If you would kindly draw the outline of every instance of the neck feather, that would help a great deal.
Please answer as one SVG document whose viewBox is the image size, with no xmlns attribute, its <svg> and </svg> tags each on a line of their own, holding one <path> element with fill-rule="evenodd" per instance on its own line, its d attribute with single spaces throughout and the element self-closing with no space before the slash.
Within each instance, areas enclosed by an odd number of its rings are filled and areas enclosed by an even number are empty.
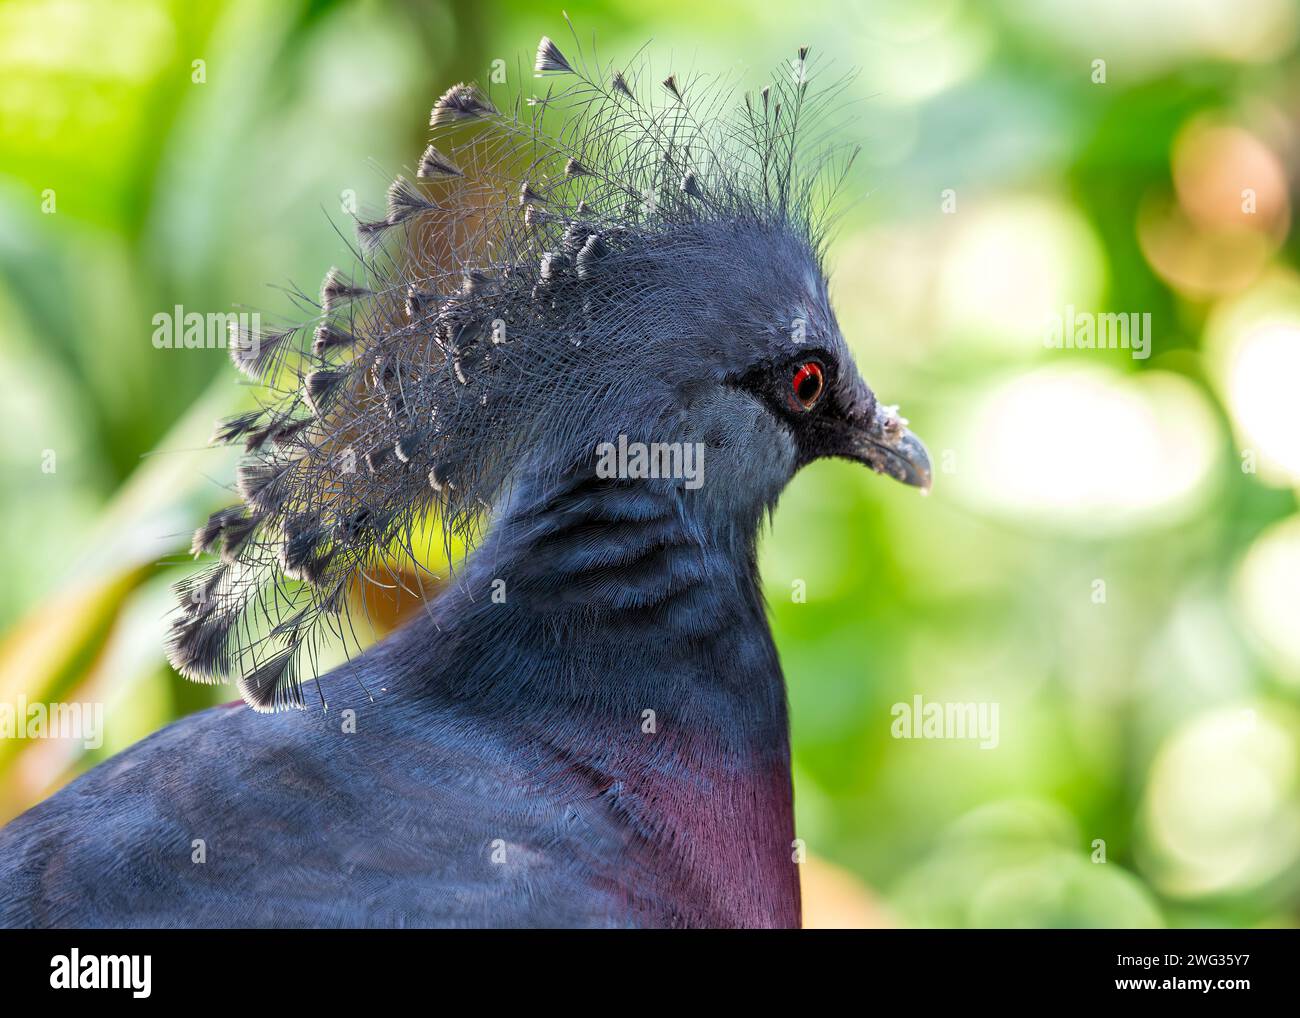
<svg viewBox="0 0 1300 1018">
<path fill-rule="evenodd" d="M 606 481 L 577 484 L 547 498 L 519 502 L 507 509 L 431 612 L 380 646 L 395 661 L 427 663 L 405 673 L 415 687 L 407 705 L 417 719 L 425 706 L 504 732 L 526 754 L 554 761 L 565 774 L 578 776 L 600 795 L 614 794 L 630 829 L 643 832 L 635 849 L 647 871 L 661 874 L 656 886 L 664 901 L 695 901 L 702 910 L 690 921 L 708 924 L 798 924 L 798 874 L 790 858 L 794 833 L 785 688 L 756 577 L 752 533 L 727 540 L 695 524 L 673 489 Z"/>
<path fill-rule="evenodd" d="M 517 501 L 504 512 L 432 615 L 456 653 L 476 662 L 473 669 L 446 674 L 456 696 L 515 711 L 522 706 L 578 712 L 621 723 L 648 710 L 688 712 L 677 718 L 735 750 L 763 746 L 785 750 L 788 739 L 784 684 L 766 618 L 756 571 L 753 532 L 713 532 L 694 521 L 674 487 L 590 479 L 541 498 Z"/>
</svg>

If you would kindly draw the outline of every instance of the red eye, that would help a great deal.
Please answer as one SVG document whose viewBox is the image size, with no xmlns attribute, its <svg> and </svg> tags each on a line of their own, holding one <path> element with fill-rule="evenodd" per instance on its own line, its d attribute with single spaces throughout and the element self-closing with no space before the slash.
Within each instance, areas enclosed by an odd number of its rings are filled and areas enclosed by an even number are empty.
<svg viewBox="0 0 1300 1018">
<path fill-rule="evenodd" d="M 810 410 L 816 405 L 822 394 L 824 385 L 824 377 L 821 365 L 813 361 L 805 363 L 798 368 L 792 379 L 792 391 L 797 409 Z"/>
</svg>

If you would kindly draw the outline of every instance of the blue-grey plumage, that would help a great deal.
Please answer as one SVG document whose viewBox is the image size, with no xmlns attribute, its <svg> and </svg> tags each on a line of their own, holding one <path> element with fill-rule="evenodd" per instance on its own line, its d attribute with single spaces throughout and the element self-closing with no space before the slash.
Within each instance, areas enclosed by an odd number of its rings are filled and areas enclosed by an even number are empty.
<svg viewBox="0 0 1300 1018">
<path fill-rule="evenodd" d="M 258 715 L 240 705 L 212 709 L 175 724 L 94 770 L 0 831 L 0 921 L 7 925 L 788 925 L 798 921 L 783 687 L 743 542 L 732 549 L 698 541 L 675 488 L 587 482 L 543 498 L 524 493 L 433 611 L 322 681 L 329 709 Z M 493 579 L 508 577 L 505 600 L 493 600 Z M 204 842 L 205 861 L 194 862 L 194 841 Z M 763 864 L 777 869 L 768 879 L 754 879 Z"/>
<path fill-rule="evenodd" d="M 806 77 L 778 82 L 735 123 L 710 119 L 695 82 L 668 76 L 665 107 L 636 96 L 633 71 L 588 71 L 544 38 L 536 67 L 580 82 L 538 102 L 542 114 L 567 97 L 580 112 L 563 145 L 543 143 L 538 116 L 527 124 L 472 87 L 456 86 L 437 102 L 417 184 L 399 177 L 385 218 L 360 224 L 363 282 L 327 275 L 315 327 L 244 338 L 231 352 L 238 367 L 262 379 L 293 370 L 301 388 L 217 432 L 249 450 L 236 481 L 244 506 L 218 513 L 194 535 L 195 554 L 217 552 L 220 562 L 184 583 L 168 652 L 182 674 L 207 682 L 234 673 L 246 701 L 264 714 L 227 706 L 180 721 L 86 775 L 0 831 L 0 922 L 11 925 L 355 925 L 796 926 L 800 918 L 785 689 L 761 598 L 754 546 L 762 521 L 799 467 L 821 456 L 845 456 L 922 487 L 930 482 L 924 449 L 860 379 L 832 312 L 821 264 L 816 190 L 793 141 L 808 109 Z M 308 707 L 301 670 L 323 628 L 346 628 L 350 583 L 374 573 L 429 512 L 450 530 L 484 536 L 442 594 L 405 628 L 318 681 L 320 697 Z M 608 452 L 675 450 L 675 469 L 609 468 Z M 315 340 L 293 352 L 295 332 Z"/>
</svg>

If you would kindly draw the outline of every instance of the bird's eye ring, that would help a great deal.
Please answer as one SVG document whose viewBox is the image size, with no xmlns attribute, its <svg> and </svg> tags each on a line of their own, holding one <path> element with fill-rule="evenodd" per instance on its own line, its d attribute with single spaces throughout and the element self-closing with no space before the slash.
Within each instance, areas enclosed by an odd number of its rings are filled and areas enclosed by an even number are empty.
<svg viewBox="0 0 1300 1018">
<path fill-rule="evenodd" d="M 809 361 L 800 365 L 796 370 L 791 381 L 791 389 L 795 410 L 809 411 L 813 409 L 821 398 L 824 388 L 824 374 L 821 365 L 815 361 Z"/>
</svg>

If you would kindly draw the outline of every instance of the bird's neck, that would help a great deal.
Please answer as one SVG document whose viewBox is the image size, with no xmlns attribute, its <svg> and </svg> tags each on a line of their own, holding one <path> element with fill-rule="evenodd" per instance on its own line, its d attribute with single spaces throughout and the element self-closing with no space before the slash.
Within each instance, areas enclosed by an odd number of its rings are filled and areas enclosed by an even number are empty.
<svg viewBox="0 0 1300 1018">
<path fill-rule="evenodd" d="M 596 782 L 618 782 L 626 808 L 645 810 L 639 821 L 674 843 L 696 844 L 694 880 L 709 881 L 751 921 L 798 921 L 798 882 L 791 860 L 793 825 L 787 706 L 783 678 L 766 618 L 755 566 L 754 533 L 738 527 L 718 533 L 692 519 L 673 488 L 590 480 L 542 498 L 509 506 L 434 611 L 445 653 L 473 664 L 467 669 L 439 669 L 426 694 L 505 723 L 519 738 L 548 749 Z"/>
<path fill-rule="evenodd" d="M 587 480 L 538 499 L 509 506 L 465 566 L 435 614 L 450 628 L 446 636 L 479 662 L 472 678 L 459 679 L 458 698 L 501 704 L 544 703 L 571 716 L 620 723 L 631 710 L 639 733 L 644 710 L 654 710 L 660 726 L 675 724 L 709 734 L 731 753 L 787 745 L 785 687 L 768 625 L 755 564 L 754 533 L 745 527 L 716 531 L 691 518 L 674 489 L 630 482 Z M 527 661 L 527 675 L 516 674 L 519 663 Z M 686 709 L 705 713 L 670 716 Z"/>
</svg>

